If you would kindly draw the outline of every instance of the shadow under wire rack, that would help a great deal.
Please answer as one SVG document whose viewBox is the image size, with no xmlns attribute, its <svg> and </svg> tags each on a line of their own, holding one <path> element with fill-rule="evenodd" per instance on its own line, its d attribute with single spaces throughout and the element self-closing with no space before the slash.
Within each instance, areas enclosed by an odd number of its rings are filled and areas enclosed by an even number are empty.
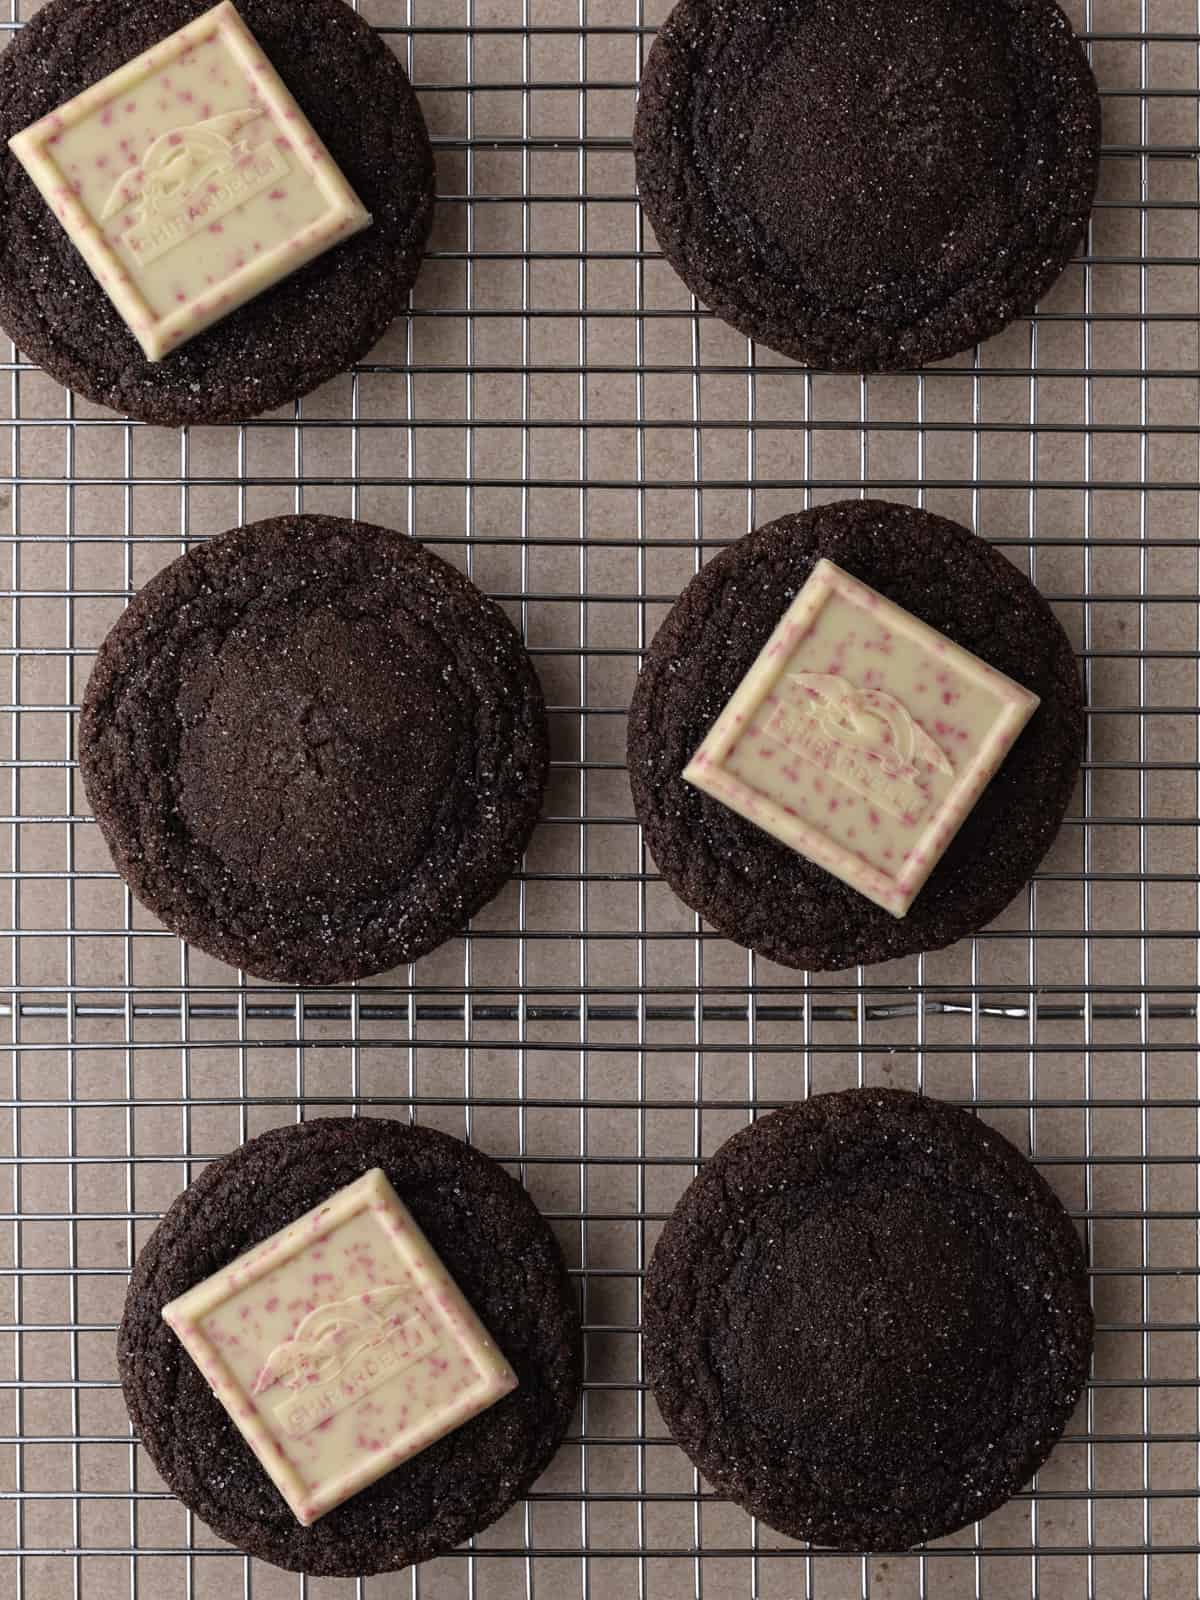
<svg viewBox="0 0 1200 1600">
<path fill-rule="evenodd" d="M 135 426 L 69 395 L 0 342 L 0 525 L 7 570 L 3 764 L 11 816 L 0 873 L 9 906 L 0 1005 L 11 1060 L 3 1123 L 0 1594 L 22 1600 L 227 1600 L 637 1595 L 642 1600 L 1060 1600 L 1197 1594 L 1200 1443 L 1197 704 L 1200 699 L 1199 19 L 1195 0 L 1089 0 L 1069 6 L 1104 90 L 1105 149 L 1099 201 L 1085 249 L 1035 314 L 969 355 L 920 373 L 864 379 L 801 369 L 745 341 L 698 307 L 659 256 L 636 203 L 629 133 L 640 71 L 667 0 L 359 0 L 417 83 L 438 153 L 439 221 L 411 311 L 358 369 L 292 408 L 241 427 L 168 432 Z M 362 516 L 418 535 L 501 599 L 525 634 L 551 703 L 555 762 L 545 816 L 519 878 L 456 940 L 414 967 L 350 989 L 303 994 L 255 983 L 180 945 L 132 902 L 97 835 L 75 770 L 75 713 L 96 647 L 134 589 L 191 544 L 241 522 L 296 509 Z M 1082 656 L 1091 710 L 1086 768 L 1062 834 L 1036 880 L 995 926 L 942 954 L 843 974 L 808 977 L 761 962 L 700 926 L 656 877 L 633 818 L 623 761 L 624 715 L 642 651 L 675 595 L 712 551 L 783 511 L 864 492 L 926 505 L 993 539 L 1050 597 Z M 224 1548 L 166 1493 L 130 1435 L 115 1376 L 114 1334 L 133 1253 L 202 1161 L 282 1121 L 344 1112 L 416 1118 L 469 1138 L 517 1171 L 559 1233 L 582 1298 L 587 1341 L 586 1396 L 565 1448 L 526 1502 L 456 1555 L 397 1578 L 307 1583 Z M 846 1556 L 796 1547 L 712 1496 L 667 1437 L 643 1381 L 638 1335 L 640 1275 L 661 1224 L 703 1157 L 758 1110 L 860 1081 L 911 1086 L 972 1106 L 1034 1156 L 1087 1235 L 1099 1332 L 1094 1382 L 1037 1483 L 981 1525 L 909 1556 Z M 31 0 L 1 0 L 0 43 L 38 8 Z"/>
</svg>

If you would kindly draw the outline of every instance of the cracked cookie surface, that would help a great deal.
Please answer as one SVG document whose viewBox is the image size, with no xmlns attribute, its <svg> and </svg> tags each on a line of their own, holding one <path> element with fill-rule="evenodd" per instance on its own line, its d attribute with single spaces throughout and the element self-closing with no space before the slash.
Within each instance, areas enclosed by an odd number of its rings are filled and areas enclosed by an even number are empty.
<svg viewBox="0 0 1200 1600">
<path fill-rule="evenodd" d="M 659 246 L 692 292 L 737 330 L 795 359 L 831 369 L 890 370 L 929 363 L 969 348 L 1029 311 L 1067 265 L 1086 228 L 1098 176 L 1100 97 L 1082 47 L 1053 0 L 841 0 L 681 0 L 659 31 L 642 77 L 635 130 L 638 188 Z"/>
<path fill-rule="evenodd" d="M 660 1239 L 647 1272 L 644 1317 L 645 1368 L 667 1426 L 700 1471 L 718 1490 L 785 1535 L 845 1549 L 899 1549 L 944 1535 L 989 1513 L 1027 1482 L 1060 1437 L 1087 1379 L 1093 1331 L 1082 1244 L 1066 1211 L 1034 1167 L 992 1128 L 952 1106 L 899 1091 L 864 1089 L 823 1095 L 765 1117 L 724 1144 L 681 1198 Z"/>
<path fill-rule="evenodd" d="M 138 898 L 173 929 L 204 950 L 259 977 L 297 984 L 334 984 L 414 960 L 461 929 L 515 871 L 539 811 L 547 764 L 547 734 L 541 688 L 518 637 L 502 611 L 459 573 L 415 541 L 370 525 L 316 516 L 277 519 L 234 531 L 188 553 L 141 589 L 102 647 L 82 706 L 80 760 L 87 791 L 115 861 Z"/>
</svg>

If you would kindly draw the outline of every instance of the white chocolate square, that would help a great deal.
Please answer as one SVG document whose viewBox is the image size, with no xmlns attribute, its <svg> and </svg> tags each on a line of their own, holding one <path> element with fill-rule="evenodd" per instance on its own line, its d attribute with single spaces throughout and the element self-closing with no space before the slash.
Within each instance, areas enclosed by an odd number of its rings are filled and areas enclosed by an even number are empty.
<svg viewBox="0 0 1200 1600">
<path fill-rule="evenodd" d="M 1038 697 L 827 560 L 821 559 L 682 775 L 687 780 L 839 878 L 895 916 L 902 918 L 1038 705 Z"/>
<path fill-rule="evenodd" d="M 369 215 L 230 1 L 225 1 L 13 137 L 10 146 L 151 361 L 155 361 L 371 222 Z"/>
<path fill-rule="evenodd" d="M 302 1525 L 306 1525 L 492 1405 L 518 1386 L 516 1377 L 381 1170 L 375 1169 L 163 1308 L 162 1313 Z"/>
</svg>

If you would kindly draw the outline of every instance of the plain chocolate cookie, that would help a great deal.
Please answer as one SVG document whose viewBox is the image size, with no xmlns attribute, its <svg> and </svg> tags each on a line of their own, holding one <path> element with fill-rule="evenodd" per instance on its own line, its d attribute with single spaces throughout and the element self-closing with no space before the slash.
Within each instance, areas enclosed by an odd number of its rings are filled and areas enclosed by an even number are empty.
<svg viewBox="0 0 1200 1600">
<path fill-rule="evenodd" d="M 87 792 L 116 864 L 137 897 L 172 929 L 212 955 L 268 980 L 327 986 L 412 961 L 461 930 L 516 870 L 538 815 L 549 756 L 541 687 L 518 636 L 502 611 L 457 571 L 414 541 L 379 527 L 308 515 L 267 521 L 224 535 L 176 560 L 138 593 L 99 651 L 81 711 L 80 761 Z"/>
<path fill-rule="evenodd" d="M 860 1089 L 820 1096 L 762 1119 L 724 1144 L 685 1193 L 656 1246 L 645 1283 L 644 1343 L 646 1372 L 669 1430 L 705 1477 L 721 1492 L 785 1535 L 843 1549 L 901 1549 L 939 1537 L 986 1515 L 1015 1493 L 1045 1461 L 1080 1397 L 1087 1377 L 1093 1332 L 1083 1249 L 1066 1211 L 1034 1167 L 1000 1134 L 960 1110 L 901 1091 Z"/>
<path fill-rule="evenodd" d="M 407 303 L 432 223 L 434 174 L 432 154 L 421 110 L 403 68 L 371 27 L 342 0 L 239 0 L 237 9 L 375 220 L 368 230 L 327 253 L 155 364 L 150 362 L 6 143 L 10 137 L 211 8 L 213 0 L 49 0 L 0 56 L 0 322 L 20 349 L 66 387 L 140 420 L 165 425 L 238 422 L 291 401 L 361 360 Z"/>
<path fill-rule="evenodd" d="M 325 1119 L 273 1130 L 209 1165 L 172 1206 L 140 1253 L 132 1276 L 118 1340 L 118 1361 L 127 1404 L 138 1435 L 167 1486 L 217 1534 L 253 1556 L 314 1575 L 362 1575 L 395 1570 L 449 1551 L 499 1518 L 549 1464 L 568 1427 L 580 1388 L 580 1323 L 558 1242 L 523 1188 L 494 1161 L 444 1133 L 385 1119 Z M 305 1528 L 296 1519 L 177 1338 L 161 1319 L 161 1307 L 375 1167 L 382 1169 L 518 1376 L 519 1387 L 501 1401 Z"/>
<path fill-rule="evenodd" d="M 818 366 L 873 371 L 919 366 L 967 349 L 1030 310 L 1067 265 L 1087 226 L 1098 173 L 1101 110 L 1097 88 L 1079 41 L 1053 0 L 681 0 L 659 32 L 643 76 L 634 134 L 640 196 L 662 251 L 693 293 L 739 331 L 788 356 Z"/>
<path fill-rule="evenodd" d="M 954 523 L 905 505 L 849 500 L 785 517 L 752 533 L 711 559 L 678 599 L 648 651 L 630 709 L 628 762 L 634 802 L 653 859 L 675 892 L 720 932 L 784 966 L 829 971 L 939 949 L 981 929 L 996 917 L 1032 876 L 1059 829 L 1081 763 L 1085 724 L 1078 670 L 1070 642 L 1047 604 L 1024 576 L 994 548 Z M 906 916 L 898 919 L 719 802 L 683 782 L 685 767 L 821 556 L 827 558 L 1038 695 L 1042 703 L 931 874 Z"/>
</svg>

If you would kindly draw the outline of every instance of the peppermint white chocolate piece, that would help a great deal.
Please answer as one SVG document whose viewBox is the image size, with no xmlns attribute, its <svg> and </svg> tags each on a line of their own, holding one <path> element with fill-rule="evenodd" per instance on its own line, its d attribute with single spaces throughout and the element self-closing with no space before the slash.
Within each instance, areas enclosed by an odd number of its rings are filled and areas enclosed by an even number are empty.
<svg viewBox="0 0 1200 1600">
<path fill-rule="evenodd" d="M 1039 703 L 1038 697 L 826 559 L 821 559 L 682 775 L 685 779 L 839 878 L 896 917 L 903 917 Z"/>
<path fill-rule="evenodd" d="M 375 1169 L 163 1308 L 162 1312 L 301 1524 L 305 1526 L 516 1389 L 516 1377 L 381 1170 Z"/>
<path fill-rule="evenodd" d="M 230 1 L 225 1 L 13 137 L 8 143 L 151 361 L 155 361 L 332 247 L 370 225 L 371 218 Z"/>
</svg>

